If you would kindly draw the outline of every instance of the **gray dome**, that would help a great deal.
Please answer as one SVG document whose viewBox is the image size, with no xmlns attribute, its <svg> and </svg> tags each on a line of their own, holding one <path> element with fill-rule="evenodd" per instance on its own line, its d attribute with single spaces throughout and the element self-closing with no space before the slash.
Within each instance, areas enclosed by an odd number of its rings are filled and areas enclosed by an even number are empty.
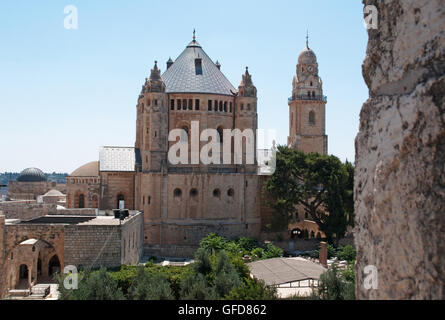
<svg viewBox="0 0 445 320">
<path fill-rule="evenodd" d="M 38 182 L 47 181 L 47 180 L 44 174 L 40 169 L 36 168 L 27 168 L 21 172 L 17 179 L 17 181 L 22 182 Z"/>
<path fill-rule="evenodd" d="M 315 54 L 309 47 L 305 47 L 300 54 L 298 58 L 298 63 L 301 64 L 315 64 L 317 63 L 317 59 Z"/>
</svg>

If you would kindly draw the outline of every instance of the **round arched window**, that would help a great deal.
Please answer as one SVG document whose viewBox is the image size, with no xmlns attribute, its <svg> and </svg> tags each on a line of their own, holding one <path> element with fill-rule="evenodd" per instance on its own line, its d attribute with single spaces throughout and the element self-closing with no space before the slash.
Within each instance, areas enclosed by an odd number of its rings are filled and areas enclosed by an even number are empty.
<svg viewBox="0 0 445 320">
<path fill-rule="evenodd" d="M 181 189 L 178 188 L 174 190 L 174 197 L 180 197 L 182 196 L 182 192 Z"/>
<path fill-rule="evenodd" d="M 219 189 L 215 189 L 213 192 L 213 196 L 216 197 L 220 197 L 221 193 Z"/>
<path fill-rule="evenodd" d="M 198 190 L 194 188 L 192 190 L 191 188 L 190 195 L 192 198 L 199 196 L 198 195 Z"/>
<path fill-rule="evenodd" d="M 227 192 L 227 195 L 230 197 L 234 197 L 234 189 L 230 188 Z"/>
</svg>

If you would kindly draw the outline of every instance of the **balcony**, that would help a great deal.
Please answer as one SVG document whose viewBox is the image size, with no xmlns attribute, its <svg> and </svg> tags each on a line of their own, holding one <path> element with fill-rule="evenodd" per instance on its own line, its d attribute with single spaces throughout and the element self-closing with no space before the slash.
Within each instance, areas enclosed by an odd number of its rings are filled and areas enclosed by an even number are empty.
<svg viewBox="0 0 445 320">
<path fill-rule="evenodd" d="M 327 96 L 321 95 L 310 96 L 308 95 L 297 95 L 292 97 L 291 97 L 287 100 L 290 102 L 299 100 L 304 101 L 321 101 L 326 103 L 327 101 Z"/>
</svg>

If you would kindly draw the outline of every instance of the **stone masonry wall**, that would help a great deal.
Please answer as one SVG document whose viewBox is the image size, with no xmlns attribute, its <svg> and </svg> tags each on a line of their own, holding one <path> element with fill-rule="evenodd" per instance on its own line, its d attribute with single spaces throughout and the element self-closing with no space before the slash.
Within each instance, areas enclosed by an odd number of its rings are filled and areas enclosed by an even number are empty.
<svg viewBox="0 0 445 320">
<path fill-rule="evenodd" d="M 43 203 L 39 204 L 34 200 L 20 200 L 16 201 L 12 201 L 0 202 L 0 210 L 2 210 L 7 220 L 8 219 L 19 219 L 23 221 L 27 221 L 31 220 L 56 212 L 56 204 L 50 203 L 52 204 Z"/>
<path fill-rule="evenodd" d="M 65 265 L 73 265 L 79 268 L 97 268 L 102 266 L 109 267 L 116 267 L 120 266 L 121 258 L 121 238 L 119 226 L 101 225 L 69 225 L 65 227 Z"/>
<path fill-rule="evenodd" d="M 363 76 L 369 88 L 370 99 L 363 105 L 360 118 L 360 131 L 356 139 L 355 203 L 356 219 L 355 242 L 358 252 L 356 268 L 357 299 L 445 299 L 445 110 L 444 103 L 445 81 L 445 0 L 416 1 L 396 0 L 364 0 L 364 5 L 375 5 L 378 9 L 379 20 L 378 29 L 369 31 L 369 40 L 366 58 L 363 67 Z M 365 277 L 364 268 L 368 265 L 376 266 L 378 273 L 378 289 L 366 290 L 364 286 Z"/>
</svg>

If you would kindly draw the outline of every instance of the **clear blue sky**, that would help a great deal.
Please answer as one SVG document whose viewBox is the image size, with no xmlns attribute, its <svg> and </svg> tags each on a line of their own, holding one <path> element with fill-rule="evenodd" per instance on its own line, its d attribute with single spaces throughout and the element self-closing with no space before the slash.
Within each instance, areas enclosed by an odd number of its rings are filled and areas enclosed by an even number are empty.
<svg viewBox="0 0 445 320">
<path fill-rule="evenodd" d="M 288 110 L 287 99 L 291 95 L 292 79 L 295 74 L 298 54 L 305 46 L 306 29 L 309 29 L 311 47 L 317 55 L 325 93 L 328 97 L 327 112 L 327 133 L 329 137 L 329 153 L 344 159 L 354 160 L 354 140 L 358 130 L 360 108 L 369 95 L 361 74 L 361 65 L 365 56 L 367 34 L 363 24 L 363 7 L 360 1 L 347 1 L 317 0 L 311 1 L 289 0 L 264 1 L 252 0 L 224 1 L 179 1 L 175 0 L 117 1 L 83 0 L 31 1 L 1 0 L 0 6 L 0 171 L 20 171 L 26 167 L 35 166 L 45 171 L 57 171 L 70 172 L 86 162 L 97 160 L 99 147 L 104 145 L 133 146 L 135 138 L 136 102 L 144 79 L 148 76 L 154 60 L 158 60 L 162 71 L 170 55 L 174 60 L 191 40 L 193 28 L 197 29 L 197 39 L 211 58 L 221 62 L 222 70 L 235 87 L 239 85 L 243 71 L 248 65 L 258 92 L 259 128 L 277 130 L 279 144 L 286 144 L 288 132 Z M 79 30 L 65 30 L 64 25 L 64 6 L 73 4 L 78 8 Z"/>
</svg>

